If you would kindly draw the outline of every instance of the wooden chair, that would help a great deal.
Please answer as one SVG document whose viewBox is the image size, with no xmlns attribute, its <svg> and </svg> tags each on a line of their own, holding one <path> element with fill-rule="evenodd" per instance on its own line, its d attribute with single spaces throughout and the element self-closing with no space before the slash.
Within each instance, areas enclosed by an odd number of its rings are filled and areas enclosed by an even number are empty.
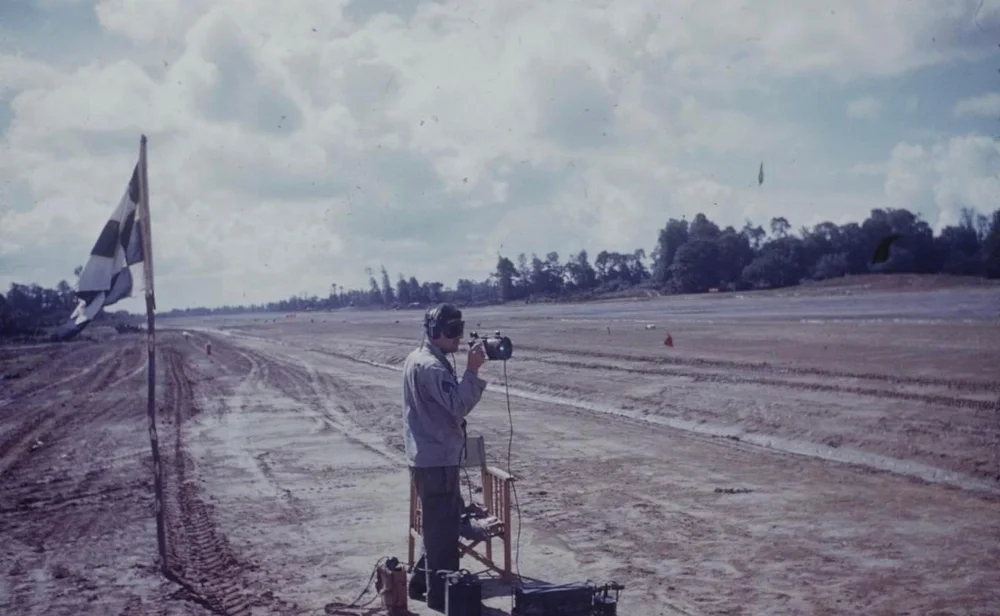
<svg viewBox="0 0 1000 616">
<path fill-rule="evenodd" d="M 485 540 L 469 540 L 463 537 L 459 538 L 459 548 L 460 556 L 468 555 L 486 566 L 487 570 L 498 574 L 504 580 L 512 580 L 511 535 L 511 487 L 515 477 L 502 470 L 486 463 L 485 444 L 482 436 L 469 437 L 466 457 L 462 464 L 463 468 L 479 467 L 482 492 L 482 505 L 491 517 L 495 518 L 499 523 L 493 526 Z M 416 562 L 416 541 L 421 539 L 422 515 L 420 500 L 411 476 L 410 489 L 410 506 L 408 544 L 408 553 L 409 571 L 413 572 Z M 502 566 L 493 558 L 494 539 L 499 540 L 503 555 Z"/>
</svg>

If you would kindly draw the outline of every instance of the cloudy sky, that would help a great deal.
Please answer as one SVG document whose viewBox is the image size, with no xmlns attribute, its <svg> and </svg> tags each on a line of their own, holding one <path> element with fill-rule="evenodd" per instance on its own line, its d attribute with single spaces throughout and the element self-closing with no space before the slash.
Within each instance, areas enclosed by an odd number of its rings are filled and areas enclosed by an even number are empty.
<svg viewBox="0 0 1000 616">
<path fill-rule="evenodd" d="M 300 293 L 325 295 L 331 282 L 364 287 L 366 266 L 454 284 L 458 277 L 484 278 L 503 254 L 618 250 L 651 249 L 666 219 L 703 213 L 725 226 L 785 215 L 794 226 L 863 219 L 873 207 L 910 207 L 936 228 L 954 221 L 962 205 L 991 211 L 1000 205 L 1000 0 L 669 0 L 436 1 L 369 0 L 1 0 L 0 5 L 0 289 L 16 281 L 54 285 L 81 264 L 126 186 L 143 132 L 147 135 L 158 308 L 269 301 Z M 767 174 L 762 187 L 755 181 L 761 160 Z M 141 312 L 138 298 L 122 307 Z"/>
</svg>

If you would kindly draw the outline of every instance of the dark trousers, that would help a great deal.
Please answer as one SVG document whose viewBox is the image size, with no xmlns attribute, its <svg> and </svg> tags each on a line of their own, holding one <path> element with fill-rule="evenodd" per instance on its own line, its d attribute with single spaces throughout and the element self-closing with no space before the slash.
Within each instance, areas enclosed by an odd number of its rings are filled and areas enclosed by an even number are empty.
<svg viewBox="0 0 1000 616">
<path fill-rule="evenodd" d="M 444 579 L 436 573 L 441 570 L 456 571 L 460 568 L 459 543 L 461 517 L 464 506 L 461 491 L 458 465 L 445 467 L 411 468 L 411 472 L 421 504 L 422 512 L 422 554 L 414 569 L 410 582 L 410 588 L 425 591 L 428 607 L 444 611 Z"/>
</svg>

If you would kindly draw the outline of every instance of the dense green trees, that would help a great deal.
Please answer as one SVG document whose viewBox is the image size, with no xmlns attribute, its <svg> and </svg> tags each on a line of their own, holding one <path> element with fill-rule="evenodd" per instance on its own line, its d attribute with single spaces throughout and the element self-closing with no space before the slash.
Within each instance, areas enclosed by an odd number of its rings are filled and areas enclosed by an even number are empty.
<svg viewBox="0 0 1000 616">
<path fill-rule="evenodd" d="M 0 294 L 0 337 L 41 334 L 46 329 L 64 324 L 77 305 L 77 300 L 70 284 L 61 280 L 54 289 L 48 289 L 36 284 L 12 284 L 6 295 Z M 102 312 L 95 320 L 102 320 L 108 317 Z"/>
</svg>

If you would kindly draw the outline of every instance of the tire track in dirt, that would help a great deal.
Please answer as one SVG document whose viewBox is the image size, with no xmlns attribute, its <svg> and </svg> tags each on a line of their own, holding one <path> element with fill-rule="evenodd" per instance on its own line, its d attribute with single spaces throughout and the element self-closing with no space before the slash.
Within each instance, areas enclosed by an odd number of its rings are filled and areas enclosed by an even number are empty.
<svg viewBox="0 0 1000 616">
<path fill-rule="evenodd" d="M 226 363 L 238 363 L 242 366 L 242 361 L 246 362 L 249 370 L 234 390 L 238 391 L 257 386 L 274 387 L 288 395 L 286 388 L 295 382 L 294 377 L 285 372 L 274 373 L 272 359 L 262 354 L 225 343 L 217 345 L 219 355 Z M 254 462 L 263 476 L 274 490 L 285 502 L 290 511 L 290 515 L 283 515 L 289 522 L 299 524 L 310 517 L 302 501 L 283 485 L 276 475 L 269 460 L 270 452 L 264 451 L 253 455 Z M 301 532 L 308 535 L 306 529 L 300 528 Z M 235 362 L 234 358 L 240 358 L 241 362 Z M 315 541 L 313 537 L 308 537 L 309 541 Z"/>
<path fill-rule="evenodd" d="M 42 347 L 26 347 L 22 345 L 1 345 L 0 350 L 0 384 L 5 395 L 14 396 L 18 391 L 19 386 L 30 382 L 33 376 L 40 371 L 50 369 L 54 359 L 58 359 L 59 351 L 55 347 L 47 345 Z"/>
<path fill-rule="evenodd" d="M 250 573 L 257 565 L 241 563 L 215 519 L 212 506 L 204 502 L 197 482 L 198 468 L 193 458 L 187 453 L 183 437 L 185 422 L 192 420 L 202 411 L 195 404 L 193 381 L 188 371 L 189 358 L 185 353 L 204 353 L 204 347 L 182 343 L 180 335 L 168 339 L 166 370 L 171 384 L 178 383 L 168 388 L 168 410 L 173 416 L 175 447 L 163 450 L 165 503 L 168 531 L 168 558 L 179 566 L 171 569 L 170 579 L 181 586 L 185 597 L 223 616 L 242 616 L 254 609 L 266 608 L 268 614 L 299 614 L 301 610 L 283 599 L 268 587 L 270 583 L 251 582 Z M 269 374 L 269 365 L 251 353 L 244 353 L 231 345 L 213 345 L 212 364 L 230 376 L 238 376 L 240 383 L 236 388 L 255 385 Z M 222 393 L 210 378 L 200 380 L 209 388 L 202 394 L 211 397 Z M 224 404 L 218 412 L 228 412 Z"/>
<path fill-rule="evenodd" d="M 268 399 L 296 400 L 294 408 L 308 420 L 315 420 L 318 431 L 335 430 L 348 441 L 364 446 L 366 442 L 358 439 L 337 420 L 336 413 L 323 413 L 330 401 L 315 391 L 307 368 L 287 357 L 277 357 L 225 341 L 213 339 L 212 363 L 221 362 L 229 367 L 249 365 L 249 370 L 232 389 L 233 400 L 222 401 L 220 413 L 231 412 L 266 412 Z M 272 459 L 271 452 L 260 450 L 261 445 L 251 440 L 248 434 L 227 445 L 249 454 L 249 460 L 259 472 L 259 480 L 270 489 L 274 500 L 269 514 L 299 536 L 299 540 L 310 545 L 321 540 L 311 523 L 319 512 L 315 511 L 316 503 L 309 498 L 286 488 L 283 472 L 299 473 L 297 468 L 288 469 L 280 458 Z M 254 605 L 266 603 L 273 613 L 303 614 L 302 609 L 267 591 Z M 248 580 L 263 573 L 258 567 L 253 567 L 254 575 L 248 571 L 244 578 Z M 211 391 L 200 392 L 199 396 L 215 396 Z M 285 572 L 273 572 L 280 579 Z"/>
<path fill-rule="evenodd" d="M 365 412 L 374 408 L 374 404 L 349 383 L 328 374 L 321 374 L 313 368 L 292 358 L 275 353 L 267 354 L 244 349 L 240 352 L 253 356 L 260 365 L 270 367 L 264 378 L 269 385 L 308 407 L 326 426 L 337 430 L 349 441 L 394 463 L 401 463 L 404 459 L 400 453 L 385 446 L 380 437 L 376 438 L 350 419 L 345 406 Z M 332 413 L 330 405 L 331 400 L 338 411 Z"/>
<path fill-rule="evenodd" d="M 577 347 L 568 348 L 519 342 L 517 349 L 519 356 L 546 362 L 545 354 L 559 356 L 586 357 L 606 360 L 720 370 L 727 374 L 737 371 L 753 373 L 766 373 L 778 376 L 782 375 L 878 382 L 893 386 L 907 385 L 925 388 L 934 387 L 965 392 L 1000 393 L 1000 381 L 984 381 L 967 379 L 896 375 L 837 370 L 807 366 L 790 366 L 766 362 L 739 361 L 696 357 L 667 357 L 586 349 Z M 339 337 L 339 342 L 361 345 L 369 348 L 375 343 L 397 350 L 401 346 L 409 346 L 415 344 L 412 339 L 384 336 L 371 340 L 352 339 Z M 616 369 L 614 364 L 606 365 L 600 364 L 600 369 Z M 543 357 L 530 357 L 532 353 L 543 353 Z"/>
<path fill-rule="evenodd" d="M 716 383 L 762 385 L 771 387 L 840 394 L 850 394 L 875 398 L 884 398 L 920 402 L 927 404 L 981 410 L 992 408 L 995 403 L 991 400 L 980 400 L 931 394 L 927 394 L 854 386 L 827 384 L 812 382 L 797 382 L 789 380 L 757 376 L 744 376 L 732 374 L 714 374 L 679 370 L 646 368 L 608 364 L 594 364 L 583 362 L 550 358 L 534 358 L 530 361 L 562 367 L 587 370 L 621 372 L 657 376 L 690 378 L 697 382 L 712 382 Z"/>
<path fill-rule="evenodd" d="M 756 385 L 802 391 L 854 395 L 879 399 L 892 399 L 964 409 L 989 410 L 995 406 L 994 394 L 1000 396 L 1000 381 L 975 381 L 964 379 L 939 379 L 928 377 L 912 377 L 830 370 L 807 367 L 783 367 L 764 362 L 742 362 L 697 358 L 655 358 L 647 356 L 530 345 L 519 345 L 520 361 L 580 370 L 608 371 L 652 376 L 689 378 L 697 382 Z M 398 347 L 405 339 L 385 338 L 365 341 L 340 338 L 336 344 L 341 347 L 354 344 L 369 350 L 374 344 L 386 347 L 386 354 L 378 354 L 381 363 L 400 364 L 402 360 Z M 959 393 L 989 395 L 987 399 L 892 389 L 887 387 L 930 389 L 945 389 Z M 862 384 L 854 385 L 820 382 L 820 379 L 852 380 Z M 601 361 L 592 362 L 563 358 L 570 355 L 594 358 Z M 885 387 L 875 387 L 863 384 L 867 382 Z"/>
<path fill-rule="evenodd" d="M 35 515 L 31 512 L 38 509 L 50 514 L 66 507 L 79 507 L 84 501 L 99 500 L 104 500 L 103 497 L 122 492 L 130 492 L 137 489 L 146 487 L 145 483 L 112 485 L 101 487 L 90 487 L 96 477 L 95 473 L 89 472 L 84 479 L 75 485 L 71 493 L 40 494 L 34 485 L 20 486 L 25 488 L 26 495 L 21 496 L 11 490 L 7 492 L 5 500 L 7 504 L 13 503 L 13 506 L 0 506 L 0 517 L 16 514 Z M 52 481 L 47 486 L 52 489 Z M 70 483 L 67 479 L 61 483 Z"/>
<path fill-rule="evenodd" d="M 803 455 L 835 462 L 859 465 L 863 468 L 874 469 L 918 477 L 927 481 L 952 483 L 969 489 L 994 491 L 996 487 L 992 474 L 982 466 L 988 463 L 974 458 L 949 461 L 947 470 L 937 466 L 937 455 L 915 450 L 908 453 L 899 451 L 897 445 L 886 449 L 877 447 L 873 450 L 839 447 L 834 433 L 827 438 L 803 440 L 794 434 L 785 436 L 752 430 L 746 433 L 727 422 L 717 425 L 699 420 L 674 418 L 675 413 L 660 414 L 652 400 L 638 396 L 625 396 L 628 401 L 623 408 L 592 404 L 583 400 L 587 393 L 564 387 L 551 388 L 550 384 L 529 381 L 524 382 L 525 391 L 511 391 L 512 395 L 574 406 L 598 412 L 631 417 L 643 422 L 660 424 L 713 438 L 742 439 L 750 446 L 765 448 L 773 452 L 782 451 L 792 455 Z M 227 330 L 227 337 L 275 346 L 297 348 L 376 367 L 397 370 L 401 367 L 382 360 L 399 356 L 395 344 L 382 337 L 371 340 L 357 340 L 340 337 L 334 344 L 339 348 L 347 347 L 347 352 L 296 344 Z M 937 420 L 915 419 L 901 433 L 907 441 L 914 432 L 941 433 Z M 978 434 L 978 429 L 944 420 L 953 434 L 963 433 L 978 442 L 989 437 Z M 976 416 L 996 414 L 996 401 L 977 401 L 973 408 Z M 904 378 L 886 377 L 890 380 L 940 384 L 952 382 L 947 379 Z M 752 362 L 709 362 L 726 365 L 740 364 L 761 365 Z M 995 460 L 1000 454 L 994 453 L 990 457 Z M 700 409 L 688 409 L 698 415 Z"/>
<path fill-rule="evenodd" d="M 313 388 L 322 397 L 343 400 L 346 405 L 355 412 L 348 415 L 344 413 L 338 414 L 350 425 L 349 429 L 371 437 L 388 437 L 385 425 L 358 424 L 352 417 L 369 417 L 379 408 L 370 395 L 365 394 L 357 375 L 338 377 L 329 372 L 322 373 L 301 367 L 306 365 L 289 358 L 278 360 L 279 354 L 250 351 L 241 346 L 246 351 L 258 357 L 259 361 L 282 365 L 293 365 L 314 375 L 316 383 L 327 383 L 319 389 Z M 614 412 L 604 408 L 594 408 L 581 401 L 559 396 L 546 396 L 542 393 L 543 401 L 561 405 L 565 412 L 586 415 L 592 420 L 610 427 L 622 419 L 631 420 L 642 426 L 673 427 L 655 424 L 646 417 L 634 417 L 624 412 Z M 385 370 L 400 371 L 402 367 L 367 359 L 356 354 L 341 353 L 329 350 L 298 347 L 302 350 L 329 357 L 346 360 L 350 363 Z M 687 437 L 717 445 L 719 434 L 694 431 Z M 737 439 L 726 443 L 727 447 L 736 449 L 745 453 L 758 449 L 756 445 L 741 442 Z M 394 460 L 404 460 L 402 444 L 392 448 L 384 454 Z M 537 400 L 537 394 L 530 391 L 510 389 L 511 396 Z M 375 387 L 384 389 L 394 386 L 381 379 L 368 378 L 363 380 Z M 768 455 L 793 459 L 798 454 L 770 448 Z M 283 342 L 247 336 L 258 343 L 281 346 L 293 346 Z M 291 381 L 304 381 L 302 375 L 288 374 L 287 369 L 282 374 Z M 391 414 L 385 417 L 391 425 L 390 430 L 395 431 L 398 427 L 395 422 L 397 418 Z M 498 389 L 492 388 L 493 393 L 501 393 Z M 497 386 L 503 385 L 502 381 L 496 381 Z"/>
<path fill-rule="evenodd" d="M 57 465 L 58 452 L 67 448 L 39 448 L 27 464 L 15 466 L 3 487 L 3 503 L 14 503 L 13 507 L 0 511 L 0 516 L 6 525 L 27 522 L 27 529 L 22 541 L 36 546 L 39 551 L 44 551 L 48 545 L 60 548 L 72 548 L 79 544 L 87 544 L 92 537 L 114 532 L 114 518 L 107 515 L 112 505 L 117 508 L 144 500 L 149 484 L 147 479 L 120 483 L 108 467 L 99 463 L 81 475 L 73 472 L 65 473 L 62 481 L 51 482 L 47 470 Z M 53 435 L 53 439 L 68 438 L 68 434 L 81 432 L 89 426 L 99 425 L 134 407 L 134 400 L 123 398 L 107 406 L 104 411 L 67 427 L 58 435 Z M 32 520 L 39 516 L 46 520 L 44 532 Z"/>
<path fill-rule="evenodd" d="M 46 423 L 51 427 L 44 434 L 45 439 L 42 445 L 29 446 L 15 453 L 7 468 L 9 474 L 4 481 L 4 485 L 24 475 L 32 476 L 39 473 L 42 462 L 47 462 L 54 452 L 60 449 L 60 445 L 75 440 L 74 435 L 83 434 L 95 426 L 106 422 L 126 411 L 134 408 L 135 400 L 116 398 L 108 401 L 98 400 L 104 403 L 86 413 L 79 413 L 60 409 L 46 415 Z"/>
<path fill-rule="evenodd" d="M 616 353 L 582 349 L 570 349 L 548 346 L 527 344 L 517 347 L 521 349 L 545 353 L 565 354 L 615 360 L 635 361 L 657 364 L 719 368 L 726 371 L 741 370 L 745 371 L 833 378 L 877 381 L 893 384 L 945 387 L 951 389 L 973 391 L 1000 392 L 1000 382 L 980 381 L 965 379 L 954 379 L 853 372 L 805 366 L 801 367 L 786 366 L 764 362 L 737 361 L 702 358 L 652 357 L 638 354 Z"/>
<path fill-rule="evenodd" d="M 60 352 L 59 350 L 54 351 L 55 359 L 49 359 L 44 367 L 45 373 L 52 374 L 69 373 L 66 377 L 53 381 L 47 381 L 40 379 L 24 379 L 25 376 L 30 376 L 34 371 L 24 373 L 20 379 L 14 380 L 26 384 L 19 390 L 15 384 L 9 391 L 8 396 L 15 401 L 34 396 L 58 387 L 63 387 L 85 380 L 89 375 L 103 366 L 121 349 L 120 344 L 113 344 L 96 347 L 89 345 L 77 347 Z M 35 370 L 41 370 L 43 366 L 39 365 Z"/>
<path fill-rule="evenodd" d="M 45 445 L 32 447 L 36 439 L 51 443 L 68 438 L 72 434 L 82 434 L 92 425 L 101 423 L 110 418 L 133 410 L 135 401 L 124 397 L 116 397 L 106 402 L 103 401 L 110 382 L 123 383 L 138 375 L 134 370 L 122 377 L 117 378 L 121 372 L 126 371 L 137 362 L 137 353 L 127 348 L 120 352 L 104 354 L 91 370 L 73 379 L 74 385 L 78 385 L 71 403 L 57 398 L 29 402 L 24 408 L 23 414 L 36 416 L 26 421 L 9 435 L 0 446 L 0 467 L 13 472 L 26 455 L 37 450 L 43 453 L 49 450 Z M 96 396 L 97 405 L 90 404 Z"/>
<path fill-rule="evenodd" d="M 804 440 L 824 449 L 841 447 L 843 436 L 818 408 L 812 420 L 801 412 L 783 416 L 781 411 L 763 414 L 738 408 L 730 415 L 730 404 L 684 407 L 675 398 L 666 403 L 662 394 L 631 393 L 626 387 L 648 388 L 655 380 L 628 382 L 608 376 L 615 373 L 654 377 L 690 379 L 694 382 L 714 382 L 737 388 L 760 387 L 771 391 L 784 389 L 812 394 L 831 394 L 839 401 L 854 395 L 862 406 L 877 400 L 882 405 L 895 401 L 919 403 L 901 416 L 876 421 L 877 415 L 857 416 L 872 426 L 872 438 L 857 447 L 880 457 L 879 468 L 900 467 L 892 458 L 913 459 L 928 466 L 920 472 L 923 477 L 933 476 L 933 468 L 943 465 L 946 473 L 958 472 L 974 477 L 975 481 L 1000 478 L 997 474 L 995 436 L 983 426 L 995 423 L 996 397 L 974 399 L 940 394 L 814 382 L 816 377 L 793 377 L 788 380 L 759 375 L 719 374 L 707 369 L 676 370 L 668 366 L 660 367 L 635 362 L 624 366 L 609 360 L 591 362 L 543 356 L 531 352 L 520 355 L 517 385 L 550 397 L 588 399 L 594 396 L 605 397 L 604 382 L 616 399 L 606 402 L 630 412 L 662 416 L 676 427 L 724 436 L 729 433 L 747 432 L 750 440 L 760 441 L 763 434 L 773 434 L 776 440 Z M 393 365 L 398 353 L 394 344 L 381 338 L 367 342 L 339 337 L 333 346 L 361 359 L 371 360 L 371 365 Z M 551 377 L 553 369 L 572 368 L 574 376 L 591 370 L 594 379 L 576 378 L 565 383 Z M 825 459 L 842 460 L 844 451 L 831 454 L 816 450 Z M 964 411 L 956 415 L 933 412 L 942 407 Z M 744 397 L 757 390 L 735 389 L 732 396 Z M 886 387 L 929 388 L 937 385 L 886 385 Z M 944 443 L 932 438 L 937 434 L 945 434 L 950 442 Z M 803 397 L 803 412 L 808 410 L 811 397 Z M 309 348 L 320 353 L 330 353 L 329 349 Z M 993 385 L 980 381 L 981 390 Z M 730 427 L 716 430 L 711 423 Z M 804 452 L 803 446 L 794 446 L 795 451 Z M 946 379 L 936 379 L 935 383 L 951 382 Z M 954 387 L 951 391 L 971 393 Z M 927 404 L 927 413 L 918 410 Z M 532 378 L 533 371 L 539 373 L 538 378 Z"/>
<path fill-rule="evenodd" d="M 167 392 L 167 407 L 174 420 L 175 437 L 173 449 L 162 461 L 172 472 L 164 472 L 164 505 L 167 522 L 168 566 L 172 578 L 191 593 L 195 600 L 216 612 L 228 616 L 250 616 L 251 602 L 241 586 L 242 567 L 235 557 L 225 537 L 214 523 L 211 511 L 201 499 L 193 475 L 195 471 L 193 460 L 185 452 L 183 442 L 183 424 L 198 412 L 194 405 L 193 392 L 181 353 L 168 346 L 161 348 L 161 355 L 165 361 L 168 387 Z"/>
<path fill-rule="evenodd" d="M 826 461 L 853 465 L 863 468 L 911 476 L 930 482 L 945 483 L 966 489 L 996 494 L 1000 488 L 994 482 L 960 472 L 947 470 L 913 461 L 860 450 L 833 448 L 823 444 L 765 434 L 749 434 L 733 435 L 734 428 L 726 426 L 656 415 L 637 408 L 620 408 L 605 404 L 596 404 L 577 398 L 567 396 L 565 390 L 550 392 L 545 387 L 529 384 L 527 389 L 512 387 L 508 389 L 511 396 L 572 407 L 590 412 L 616 416 L 647 424 L 657 425 L 708 438 L 732 439 L 734 445 L 760 448 L 776 454 L 811 457 Z M 352 354 L 315 348 L 305 350 L 378 368 L 399 371 L 401 367 L 364 358 L 357 353 Z"/>
<path fill-rule="evenodd" d="M 553 390 L 542 384 L 530 384 L 527 389 L 510 388 L 510 395 L 545 402 L 566 405 L 643 422 L 716 438 L 728 439 L 754 447 L 854 466 L 862 469 L 888 472 L 920 479 L 927 482 L 947 484 L 964 489 L 1000 495 L 1000 484 L 988 478 L 961 471 L 945 469 L 908 458 L 899 458 L 862 449 L 842 447 L 832 447 L 828 444 L 794 438 L 788 438 L 768 433 L 747 433 L 733 434 L 734 428 L 724 425 L 665 416 L 650 412 L 648 408 L 617 406 L 609 404 L 597 404 L 573 397 L 568 397 L 565 389 Z"/>
<path fill-rule="evenodd" d="M 0 527 L 16 557 L 11 576 L 19 570 L 35 579 L 37 583 L 14 582 L 16 613 L 28 613 L 46 604 L 57 611 L 75 604 L 64 594 L 68 591 L 77 597 L 75 606 L 85 605 L 100 594 L 100 584 L 91 567 L 107 566 L 109 550 L 117 547 L 123 527 L 143 524 L 135 519 L 148 507 L 150 475 L 141 471 L 144 451 L 131 438 L 144 436 L 141 419 L 136 413 L 141 397 L 141 386 L 128 393 L 130 379 L 140 384 L 133 366 L 141 359 L 124 344 L 114 341 L 109 344 L 121 352 L 90 356 L 97 364 L 70 383 L 74 397 L 26 395 L 17 411 L 29 414 L 41 413 L 48 420 L 42 445 L 22 450 L 0 481 Z M 111 453 L 130 430 L 128 461 L 121 456 L 95 455 Z M 125 388 L 109 391 L 109 383 L 117 383 Z M 118 589 L 111 594 L 130 594 L 128 590 Z M 33 375 L 44 382 L 47 373 Z M 117 599 L 109 599 L 108 608 Z"/>
<path fill-rule="evenodd" d="M 133 367 L 136 360 L 135 353 L 127 347 L 123 349 L 117 344 L 116 349 L 104 352 L 100 356 L 91 358 L 92 362 L 86 369 L 54 383 L 38 387 L 29 387 L 15 396 L 16 406 L 0 416 L 0 421 L 20 421 L 19 426 L 6 432 L 0 442 L 0 478 L 10 471 L 22 458 L 36 449 L 38 442 L 48 442 L 58 438 L 80 424 L 82 419 L 87 423 L 102 418 L 107 410 L 90 411 L 82 418 L 76 412 L 78 405 L 85 408 L 90 396 L 105 391 L 113 378 L 124 370 Z M 52 397 L 39 399 L 37 395 L 47 389 L 59 385 L 64 385 L 75 390 L 73 398 L 68 402 L 62 398 Z M 70 356 L 79 360 L 79 353 Z M 12 416 L 16 411 L 21 417 Z M 123 382 L 128 375 L 118 381 Z"/>
<path fill-rule="evenodd" d="M 605 392 L 599 383 L 608 378 L 592 366 L 587 368 L 597 373 L 592 380 L 581 380 L 569 385 L 556 384 L 542 376 L 534 377 L 531 370 L 522 370 L 517 379 L 517 383 L 532 390 L 559 396 L 574 395 L 578 397 L 587 397 Z M 621 400 L 623 408 L 655 412 L 672 411 L 680 411 L 694 415 L 704 413 L 704 408 L 684 406 L 675 399 L 665 401 L 661 392 L 654 395 L 641 395 L 615 391 L 614 398 Z M 959 433 L 971 437 L 983 437 L 980 425 L 963 425 L 954 423 L 950 417 L 939 417 L 932 419 L 905 417 L 906 432 L 917 431 L 939 434 L 943 432 Z M 970 409 L 975 411 L 974 417 L 979 416 L 981 411 L 988 411 L 995 408 L 997 402 L 992 400 L 974 401 L 963 400 L 959 402 L 976 402 L 976 404 L 956 404 L 953 408 Z M 741 382 L 738 378 L 730 380 L 703 378 L 694 380 L 695 383 L 702 381 L 723 382 L 729 384 L 746 384 L 754 385 L 762 384 L 758 381 Z M 907 396 L 889 396 L 871 395 L 873 399 L 890 398 L 898 398 L 912 401 L 915 399 Z M 937 402 L 928 398 L 923 398 L 919 400 L 930 405 Z M 827 391 L 804 386 L 802 390 L 815 391 Z M 949 406 L 938 401 L 938 406 Z M 809 414 L 804 409 L 802 414 Z M 581 385 L 581 381 L 587 386 Z"/>
<path fill-rule="evenodd" d="M 1000 487 L 994 433 L 988 426 L 995 423 L 997 399 L 972 399 L 807 383 L 794 384 L 799 391 L 831 393 L 843 405 L 846 395 L 858 395 L 858 414 L 843 409 L 844 420 L 857 422 L 871 432 L 864 438 L 844 443 L 844 430 L 831 423 L 824 406 L 812 406 L 810 397 L 803 397 L 793 413 L 787 404 L 767 390 L 756 390 L 756 386 L 783 386 L 768 379 L 744 378 L 739 375 L 699 375 L 693 381 L 723 383 L 734 388 L 727 392 L 714 390 L 712 395 L 694 394 L 693 405 L 684 405 L 684 397 L 669 395 L 669 384 L 654 388 L 657 393 L 633 392 L 631 386 L 648 389 L 640 383 L 615 382 L 615 368 L 580 362 L 555 360 L 548 363 L 591 372 L 592 378 L 577 378 L 563 383 L 550 377 L 551 369 L 532 369 L 533 359 L 521 361 L 515 386 L 549 397 L 590 400 L 634 414 L 661 416 L 677 427 L 724 436 L 731 432 L 748 441 L 797 451 L 837 461 L 851 461 L 896 473 L 910 464 L 908 473 L 930 480 L 938 476 L 967 485 Z M 883 406 L 884 411 L 867 413 L 861 410 L 873 401 L 902 400 L 924 406 Z M 745 399 L 759 392 L 778 404 L 768 405 L 766 412 Z M 658 370 L 623 368 L 618 373 L 657 374 Z M 728 399 L 744 399 L 740 406 L 728 404 Z M 805 448 L 795 441 L 814 443 L 815 447 Z M 973 483 L 966 483 L 961 477 L 969 477 Z M 831 451 L 843 446 L 844 452 Z"/>
<path fill-rule="evenodd" d="M 779 443 L 780 439 L 763 443 L 754 443 L 730 436 L 727 428 L 718 429 L 693 422 L 682 422 L 658 421 L 659 418 L 608 406 L 591 404 L 583 400 L 566 396 L 567 391 L 549 392 L 547 388 L 531 389 L 509 388 L 510 396 L 560 405 L 564 412 L 585 414 L 592 421 L 602 423 L 610 427 L 623 419 L 644 426 L 682 430 L 688 433 L 687 438 L 718 446 L 722 437 L 724 446 L 742 456 L 765 448 L 769 456 L 793 460 L 800 455 L 828 461 L 842 461 L 837 458 L 830 458 L 820 454 L 810 453 L 794 447 L 783 449 Z M 362 417 L 376 407 L 357 382 L 327 373 L 321 377 L 332 384 L 331 393 L 349 402 L 351 408 L 361 412 L 353 414 Z M 351 363 L 385 370 L 400 371 L 402 367 L 365 358 L 363 353 L 343 353 L 327 349 L 296 347 L 306 351 L 345 360 Z M 385 435 L 386 431 L 383 426 L 359 424 L 350 420 L 354 426 L 366 433 Z M 296 346 L 284 342 L 250 336 L 244 337 L 258 343 L 279 346 Z M 380 379 L 364 379 L 373 385 L 383 388 L 392 386 Z M 259 353 L 261 358 L 271 358 L 275 356 Z M 503 382 L 499 379 L 495 385 L 502 386 Z M 807 448 L 814 448 L 813 443 L 807 443 Z M 493 387 L 494 394 L 501 392 Z M 906 461 L 896 461 L 904 465 Z"/>
<path fill-rule="evenodd" d="M 8 432 L 0 446 L 0 481 L 7 473 L 20 459 L 24 455 L 30 451 L 33 444 L 39 441 L 41 436 L 48 434 L 56 424 L 57 418 L 55 410 L 43 411 L 21 422 L 18 428 Z"/>
</svg>

